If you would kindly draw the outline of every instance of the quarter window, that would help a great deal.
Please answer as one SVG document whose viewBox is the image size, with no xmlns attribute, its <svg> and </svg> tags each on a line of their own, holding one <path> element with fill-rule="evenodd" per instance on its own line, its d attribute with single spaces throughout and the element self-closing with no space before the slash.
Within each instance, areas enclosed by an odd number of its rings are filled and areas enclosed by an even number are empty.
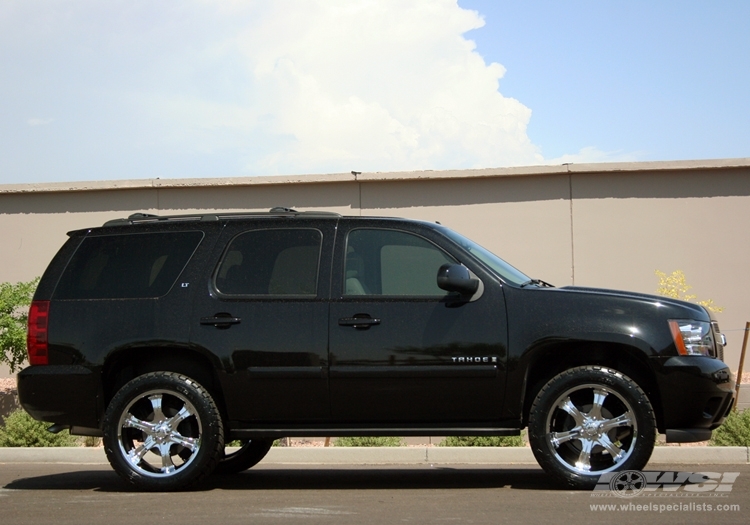
<svg viewBox="0 0 750 525">
<path fill-rule="evenodd" d="M 179 276 L 203 237 L 203 232 L 189 231 L 95 236 L 84 239 L 65 270 L 55 294 L 56 299 L 104 299 L 127 298 L 155 298 L 167 294 Z"/>
</svg>

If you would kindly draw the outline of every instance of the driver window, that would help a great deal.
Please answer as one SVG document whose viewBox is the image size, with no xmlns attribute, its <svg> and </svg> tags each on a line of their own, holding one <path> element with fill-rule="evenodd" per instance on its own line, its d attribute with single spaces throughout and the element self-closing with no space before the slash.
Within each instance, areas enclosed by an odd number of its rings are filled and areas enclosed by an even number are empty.
<svg viewBox="0 0 750 525">
<path fill-rule="evenodd" d="M 398 231 L 371 229 L 358 229 L 350 232 L 348 237 L 345 270 L 345 296 L 366 295 L 407 296 L 444 296 L 447 292 L 439 288 L 436 283 L 437 271 L 441 265 L 456 261 L 428 241 L 414 234 Z"/>
</svg>

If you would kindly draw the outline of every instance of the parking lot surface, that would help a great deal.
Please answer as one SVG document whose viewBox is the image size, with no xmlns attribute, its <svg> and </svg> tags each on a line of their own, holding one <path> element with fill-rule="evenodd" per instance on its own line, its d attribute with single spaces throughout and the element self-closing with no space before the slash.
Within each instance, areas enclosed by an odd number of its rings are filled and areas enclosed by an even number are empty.
<svg viewBox="0 0 750 525">
<path fill-rule="evenodd" d="M 108 466 L 101 464 L 50 464 L 46 463 L 0 463 L 0 506 L 3 525 L 35 523 L 118 524 L 148 523 L 213 524 L 256 524 L 317 523 L 353 525 L 364 524 L 422 523 L 426 524 L 573 523 L 591 520 L 601 523 L 748 523 L 750 507 L 750 465 L 649 465 L 646 471 L 691 472 L 739 473 L 723 492 L 712 490 L 686 491 L 684 485 L 672 491 L 661 489 L 627 498 L 613 495 L 609 490 L 592 492 L 567 490 L 555 484 L 536 466 L 418 465 L 365 466 L 359 465 L 262 465 L 235 476 L 215 476 L 194 491 L 178 493 L 144 493 L 131 490 Z"/>
</svg>

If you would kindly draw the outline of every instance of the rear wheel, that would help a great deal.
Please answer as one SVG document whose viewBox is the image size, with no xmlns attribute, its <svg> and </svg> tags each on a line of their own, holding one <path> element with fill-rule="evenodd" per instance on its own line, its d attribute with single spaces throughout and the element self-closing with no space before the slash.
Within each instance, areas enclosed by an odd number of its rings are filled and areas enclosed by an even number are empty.
<svg viewBox="0 0 750 525">
<path fill-rule="evenodd" d="M 656 432 L 653 409 L 647 396 L 634 381 L 617 371 L 605 367 L 585 366 L 568 370 L 552 378 L 538 394 L 531 409 L 529 420 L 529 439 L 536 458 L 545 471 L 574 488 L 585 489 L 595 486 L 601 475 L 609 472 L 642 469 L 648 461 L 653 450 Z"/>
<path fill-rule="evenodd" d="M 105 413 L 104 430 L 104 443 L 107 456 L 114 470 L 130 484 L 140 489 L 165 491 L 184 489 L 202 480 L 213 471 L 223 449 L 223 427 L 219 412 L 209 393 L 199 384 L 186 376 L 170 372 L 154 372 L 137 377 L 123 386 L 113 398 Z"/>
<path fill-rule="evenodd" d="M 215 470 L 215 473 L 225 475 L 238 473 L 253 467 L 265 457 L 273 444 L 273 440 L 254 440 L 243 440 L 241 446 L 235 451 L 227 454 L 226 449 Z"/>
</svg>

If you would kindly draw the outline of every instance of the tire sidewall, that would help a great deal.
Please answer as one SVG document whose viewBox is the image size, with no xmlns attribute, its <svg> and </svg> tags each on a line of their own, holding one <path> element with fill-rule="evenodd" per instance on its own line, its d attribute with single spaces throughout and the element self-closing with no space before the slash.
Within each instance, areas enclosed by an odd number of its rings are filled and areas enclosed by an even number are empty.
<svg viewBox="0 0 750 525">
<path fill-rule="evenodd" d="M 117 473 L 130 484 L 140 489 L 162 491 L 181 490 L 203 479 L 213 471 L 223 448 L 223 428 L 218 409 L 208 392 L 197 382 L 186 376 L 169 372 L 154 372 L 137 377 L 122 387 L 113 398 L 105 412 L 104 425 L 104 446 L 109 462 Z M 140 398 L 146 393 L 155 390 L 177 393 L 185 397 L 194 407 L 202 428 L 200 448 L 188 465 L 167 476 L 148 476 L 136 470 L 126 458 L 120 446 L 118 434 L 122 415 L 133 400 Z"/>
</svg>

